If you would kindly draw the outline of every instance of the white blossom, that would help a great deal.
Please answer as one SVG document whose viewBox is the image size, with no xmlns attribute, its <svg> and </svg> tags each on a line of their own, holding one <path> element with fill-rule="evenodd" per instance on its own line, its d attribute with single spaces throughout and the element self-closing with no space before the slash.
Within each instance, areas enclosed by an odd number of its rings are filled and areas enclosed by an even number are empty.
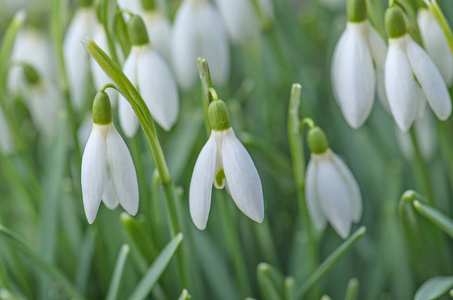
<svg viewBox="0 0 453 300">
<path fill-rule="evenodd" d="M 217 85 L 224 85 L 228 79 L 230 71 L 230 52 L 228 42 L 228 37 L 220 16 L 215 7 L 206 0 L 184 0 L 181 5 L 177 13 L 174 23 L 172 42 L 172 51 L 173 65 L 178 82 L 181 87 L 186 90 L 190 89 L 198 78 L 197 67 L 197 57 L 204 57 L 210 64 L 211 75 L 213 83 Z"/>
<path fill-rule="evenodd" d="M 189 200 L 191 217 L 196 227 L 201 230 L 205 229 L 207 223 L 211 202 L 212 185 L 219 189 L 225 187 L 238 207 L 246 216 L 257 222 L 261 223 L 264 218 L 264 207 L 262 187 L 259 175 L 253 162 L 247 151 L 235 135 L 233 130 L 230 126 L 227 130 L 212 130 L 211 135 L 206 144 L 201 151 L 195 165 L 190 185 Z"/>
<path fill-rule="evenodd" d="M 96 24 L 96 14 L 94 9 L 90 7 L 82 7 L 77 10 L 67 31 L 63 46 L 65 62 L 70 87 L 71 97 L 74 107 L 79 111 L 83 105 L 83 97 L 88 85 L 89 63 L 89 55 L 81 43 L 82 38 L 86 36 L 93 36 L 94 31 Z"/>
<path fill-rule="evenodd" d="M 171 26 L 169 21 L 165 15 L 161 12 L 157 10 L 151 11 L 144 11 L 141 16 L 146 26 L 146 28 L 149 38 L 151 44 L 156 50 L 162 58 L 164 58 L 167 64 L 171 64 Z"/>
<path fill-rule="evenodd" d="M 453 55 L 450 49 L 446 38 L 439 25 L 430 10 L 422 8 L 418 10 L 417 20 L 425 49 L 435 64 L 448 86 L 451 86 L 453 82 Z"/>
<path fill-rule="evenodd" d="M 390 38 L 386 62 L 385 77 L 385 83 L 387 95 L 391 110 L 396 122 L 402 131 L 405 132 L 410 128 L 415 119 L 422 116 L 427 100 L 432 110 L 439 119 L 445 120 L 450 116 L 452 108 L 449 94 L 444 79 L 432 61 L 424 50 L 407 34 L 397 38 Z"/>
<path fill-rule="evenodd" d="M 334 51 L 331 69 L 331 77 L 333 90 L 335 98 L 346 120 L 351 127 L 356 128 L 360 127 L 367 119 L 373 107 L 376 88 L 378 96 L 384 107 L 388 107 L 385 91 L 384 80 L 384 68 L 387 48 L 382 38 L 366 19 L 364 22 L 348 22 L 345 30 L 338 42 Z"/>
<path fill-rule="evenodd" d="M 328 148 L 326 151 L 320 154 L 312 153 L 307 169 L 306 178 L 306 201 L 310 217 L 316 229 L 320 231 L 324 229 L 328 221 L 339 235 L 343 238 L 349 237 L 352 222 L 356 223 L 360 220 L 362 213 L 362 200 L 358 184 L 349 169 L 339 157 Z"/>
<path fill-rule="evenodd" d="M 81 179 L 84 208 L 89 224 L 94 223 L 101 200 L 110 209 L 114 209 L 119 203 L 130 215 L 135 215 L 138 210 L 138 205 L 139 197 L 137 179 L 134 165 L 131 157 L 126 145 L 112 123 L 101 125 L 95 123 L 84 151 L 82 160 Z"/>
</svg>

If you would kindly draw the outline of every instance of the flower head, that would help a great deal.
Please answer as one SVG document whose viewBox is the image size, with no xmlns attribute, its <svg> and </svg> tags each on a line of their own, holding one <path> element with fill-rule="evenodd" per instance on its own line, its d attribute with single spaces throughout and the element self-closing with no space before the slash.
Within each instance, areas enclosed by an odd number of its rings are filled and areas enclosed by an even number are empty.
<svg viewBox="0 0 453 300">
<path fill-rule="evenodd" d="M 144 23 L 139 16 L 134 15 L 129 22 L 129 30 L 133 46 L 123 68 L 124 73 L 134 85 L 139 90 L 153 117 L 159 125 L 167 131 L 171 129 L 177 118 L 179 110 L 179 98 L 176 84 L 170 69 L 165 62 L 150 44 Z M 136 132 L 139 125 L 138 120 L 133 110 L 128 101 L 121 96 L 119 106 L 119 115 L 122 128 L 127 136 L 133 136 Z"/>
<path fill-rule="evenodd" d="M 238 207 L 246 216 L 257 222 L 262 223 L 264 216 L 264 207 L 262 187 L 259 175 L 253 162 L 247 151 L 235 135 L 233 130 L 230 125 L 227 107 L 222 100 L 216 100 L 209 105 L 209 118 L 212 129 L 211 135 L 206 144 L 201 151 L 195 165 L 190 185 L 189 200 L 191 217 L 194 223 L 200 230 L 205 229 L 207 223 L 211 202 L 212 185 L 219 189 L 226 187 L 231 196 Z"/>
<path fill-rule="evenodd" d="M 139 197 L 137 179 L 134 165 L 131 157 L 126 145 L 121 137 L 116 130 L 112 122 L 111 104 L 107 94 L 104 92 L 100 92 L 96 95 L 93 105 L 93 128 L 83 154 L 82 163 L 81 179 L 83 200 L 87 219 L 90 224 L 94 222 L 101 200 L 110 209 L 114 209 L 119 203 L 130 215 L 135 215 L 138 210 L 138 203 Z"/>
<path fill-rule="evenodd" d="M 387 95 L 391 110 L 396 122 L 402 131 L 406 132 L 410 127 L 415 119 L 422 116 L 427 100 L 432 110 L 439 119 L 445 120 L 450 116 L 452 109 L 450 97 L 445 82 L 440 73 L 430 58 L 422 48 L 416 43 L 412 39 L 407 32 L 405 17 L 402 11 L 399 7 L 390 7 L 386 13 L 386 27 L 389 37 L 389 45 L 386 62 L 385 81 Z"/>
<path fill-rule="evenodd" d="M 385 94 L 384 81 L 384 67 L 387 48 L 382 38 L 370 24 L 366 17 L 366 5 L 365 0 L 348 0 L 348 20 L 345 31 L 341 36 L 335 48 L 332 60 L 331 72 L 333 91 L 338 104 L 346 120 L 351 127 L 356 128 L 360 127 L 367 119 L 373 106 L 376 86 L 379 98 L 385 107 L 388 106 Z"/>
<path fill-rule="evenodd" d="M 220 85 L 225 84 L 229 76 L 230 70 L 230 57 L 228 41 L 228 37 L 220 16 L 212 4 L 206 0 L 184 0 L 181 5 L 176 16 L 173 31 L 172 49 L 173 65 L 177 79 L 181 88 L 188 90 L 192 87 L 197 78 L 197 57 L 205 57 L 210 63 L 212 70 L 211 74 L 213 82 Z"/>
<path fill-rule="evenodd" d="M 322 130 L 317 127 L 313 127 L 309 132 L 308 142 L 312 153 L 307 169 L 306 178 L 306 201 L 310 217 L 316 229 L 320 231 L 324 229 L 328 221 L 339 235 L 343 238 L 348 237 L 352 222 L 356 223 L 360 220 L 362 213 L 362 201 L 360 191 L 356 181 L 349 169 L 339 157 L 332 151 L 328 147 L 327 140 Z"/>
</svg>

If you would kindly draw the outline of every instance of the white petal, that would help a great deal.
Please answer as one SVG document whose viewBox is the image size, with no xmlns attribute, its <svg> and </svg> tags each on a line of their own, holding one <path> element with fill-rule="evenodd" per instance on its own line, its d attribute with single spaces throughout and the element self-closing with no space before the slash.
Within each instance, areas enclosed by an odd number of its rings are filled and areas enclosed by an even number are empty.
<svg viewBox="0 0 453 300">
<path fill-rule="evenodd" d="M 189 1 L 183 1 L 178 11 L 174 21 L 172 39 L 172 51 L 173 65 L 178 82 L 182 89 L 189 90 L 193 85 L 197 77 L 197 63 L 196 61 L 197 57 L 202 55 L 197 49 L 196 38 L 196 17 L 194 9 Z"/>
<path fill-rule="evenodd" d="M 136 134 L 139 124 L 137 117 L 132 107 L 128 101 L 121 95 L 119 97 L 119 118 L 121 126 L 124 132 L 128 137 L 132 137 Z M 138 87 L 137 74 L 137 66 L 140 49 L 139 47 L 132 47 L 131 52 L 125 63 L 123 67 L 123 71 L 126 76 L 136 88 Z"/>
<path fill-rule="evenodd" d="M 109 83 L 113 82 L 97 63 L 94 59 L 91 59 L 90 62 L 91 71 L 96 89 L 99 90 L 103 88 L 103 86 Z M 96 28 L 94 33 L 93 40 L 107 55 L 110 55 L 109 50 L 107 39 L 104 27 L 100 24 L 97 24 Z M 113 89 L 109 88 L 110 89 L 105 90 L 109 97 L 113 107 L 115 107 L 117 100 L 118 96 L 118 92 Z"/>
<path fill-rule="evenodd" d="M 32 119 L 39 131 L 44 134 L 47 138 L 52 138 L 56 132 L 59 110 L 61 109 L 61 105 L 59 91 L 51 83 L 45 82 L 41 82 L 36 85 L 30 86 L 26 92 L 26 100 L 30 107 L 30 111 Z"/>
<path fill-rule="evenodd" d="M 326 224 L 326 219 L 320 203 L 320 197 L 319 197 L 317 185 L 319 181 L 318 176 L 317 164 L 312 158 L 307 166 L 306 181 L 305 189 L 306 197 L 306 201 L 309 214 L 312 222 L 317 231 L 321 231 L 325 228 Z"/>
<path fill-rule="evenodd" d="M 138 210 L 139 198 L 138 186 L 136 173 L 134 165 L 128 149 L 125 143 L 112 124 L 110 124 L 111 127 L 108 134 L 106 143 L 107 147 L 107 162 L 114 188 L 119 201 L 122 207 L 131 215 L 136 215 Z"/>
<path fill-rule="evenodd" d="M 171 26 L 169 21 L 164 14 L 158 11 L 145 11 L 142 15 L 144 21 L 146 26 L 151 45 L 155 48 L 160 55 L 166 62 L 167 64 L 171 64 Z"/>
<path fill-rule="evenodd" d="M 230 53 L 227 33 L 219 14 L 212 4 L 206 2 L 198 6 L 199 10 L 197 15 L 198 31 L 198 37 L 201 44 L 198 55 L 206 59 L 209 63 L 212 80 L 215 85 L 224 85 L 228 80 L 230 72 Z"/>
<path fill-rule="evenodd" d="M 426 110 L 422 118 L 421 118 L 414 123 L 415 131 L 418 140 L 420 144 L 420 149 L 422 154 L 424 158 L 428 161 L 433 158 L 438 144 L 436 130 L 436 126 L 434 117 L 431 111 Z"/>
<path fill-rule="evenodd" d="M 385 83 L 387 95 L 391 110 L 396 122 L 402 131 L 405 132 L 409 129 L 415 119 L 418 105 L 417 102 L 417 84 L 415 81 L 410 64 L 405 53 L 405 47 L 406 43 L 405 36 L 397 39 L 390 39 L 386 62 L 385 77 Z"/>
<path fill-rule="evenodd" d="M 93 129 L 84 151 L 82 160 L 81 173 L 81 178 L 82 192 L 85 211 L 88 221 L 90 224 L 94 222 L 107 180 L 108 176 L 106 157 L 106 149 L 104 137 L 102 135 L 100 127 L 97 125 L 93 125 Z"/>
<path fill-rule="evenodd" d="M 63 46 L 65 62 L 70 86 L 71 97 L 74 106 L 77 110 L 81 110 L 83 97 L 87 87 L 88 82 L 89 64 L 89 57 L 88 53 L 84 48 L 80 40 L 86 36 L 92 36 L 96 18 L 95 11 L 90 8 L 80 8 L 75 14 L 66 34 Z"/>
<path fill-rule="evenodd" d="M 351 194 L 347 183 L 344 176 L 340 173 L 330 150 L 320 155 L 316 155 L 312 154 L 312 158 L 317 167 L 317 183 L 315 186 L 317 189 L 316 193 L 317 193 L 325 216 L 334 229 L 342 238 L 346 238 L 349 234 L 351 226 L 352 214 L 352 210 L 350 198 Z"/>
<path fill-rule="evenodd" d="M 247 151 L 235 135 L 231 128 L 224 131 L 224 137 L 222 147 L 223 164 L 226 180 L 231 195 L 238 208 L 248 217 L 257 222 L 261 223 L 264 218 L 264 210 L 263 193 L 260 178 L 255 166 L 250 156 Z"/>
<path fill-rule="evenodd" d="M 136 14 L 140 14 L 143 10 L 142 5 L 140 0 L 118 0 L 118 5 L 122 8 L 127 9 L 133 13 Z"/>
<path fill-rule="evenodd" d="M 109 180 L 107 184 L 105 186 L 104 192 L 102 198 L 103 201 L 106 206 L 111 210 L 115 209 L 118 206 L 119 202 L 118 198 L 115 191 L 112 180 Z"/>
<path fill-rule="evenodd" d="M 236 43 L 244 42 L 248 39 L 254 38 L 259 33 L 260 27 L 259 21 L 253 8 L 250 1 L 238 0 L 215 0 L 224 21 L 229 34 L 233 42 Z"/>
<path fill-rule="evenodd" d="M 179 110 L 179 103 L 178 90 L 175 81 L 169 68 L 163 59 L 154 51 L 149 47 L 139 56 L 138 63 L 137 80 L 141 94 L 147 105 L 153 117 L 160 126 L 166 130 L 169 131 L 176 121 Z"/>
<path fill-rule="evenodd" d="M 197 159 L 190 184 L 189 199 L 190 212 L 192 220 L 197 228 L 201 230 L 205 229 L 206 227 L 210 209 L 212 188 L 215 176 L 216 148 L 216 144 L 212 133 L 206 144 L 201 151 Z"/>
<path fill-rule="evenodd" d="M 332 64 L 332 82 L 336 98 L 345 118 L 350 126 L 354 128 L 358 128 L 365 122 L 369 115 L 373 105 L 375 89 L 375 75 L 370 52 L 363 30 L 368 24 L 364 22 L 362 23 L 348 23 L 346 30 L 336 46 Z"/>
<path fill-rule="evenodd" d="M 453 82 L 453 54 L 452 54 L 442 30 L 429 9 L 419 9 L 417 19 L 424 47 L 438 69 L 448 86 L 450 86 Z"/>
<path fill-rule="evenodd" d="M 362 213 L 362 200 L 360 190 L 356 180 L 350 170 L 344 162 L 335 153 L 331 152 L 332 157 L 332 161 L 334 164 L 337 170 L 342 177 L 348 189 L 351 208 L 352 218 L 352 222 L 356 223 L 361 219 Z"/>
<path fill-rule="evenodd" d="M 425 51 L 408 36 L 407 39 L 407 54 L 410 64 L 415 75 L 422 88 L 430 106 L 438 118 L 445 121 L 450 115 L 452 110 L 451 100 L 444 80 L 434 64 Z"/>
</svg>

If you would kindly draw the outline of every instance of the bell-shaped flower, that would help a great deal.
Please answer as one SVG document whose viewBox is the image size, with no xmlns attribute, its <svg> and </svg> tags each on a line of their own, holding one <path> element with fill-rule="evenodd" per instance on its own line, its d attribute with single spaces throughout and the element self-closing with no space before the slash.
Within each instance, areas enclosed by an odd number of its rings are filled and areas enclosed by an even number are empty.
<svg viewBox="0 0 453 300">
<path fill-rule="evenodd" d="M 170 22 L 163 12 L 155 8 L 153 4 L 154 0 L 149 1 L 143 1 L 143 4 L 149 3 L 149 5 L 144 5 L 144 11 L 140 14 L 145 24 L 149 39 L 151 41 L 152 45 L 162 58 L 164 58 L 167 64 L 171 65 L 171 35 L 172 35 Z"/>
<path fill-rule="evenodd" d="M 201 151 L 196 162 L 190 184 L 189 199 L 190 211 L 192 219 L 196 227 L 201 230 L 205 229 L 207 222 L 210 209 L 212 188 L 213 184 L 218 189 L 225 187 L 240 210 L 248 217 L 257 222 L 261 223 L 264 218 L 264 207 L 262 187 L 259 175 L 253 162 L 247 151 L 235 135 L 233 130 L 230 125 L 227 107 L 223 101 L 219 100 L 215 100 L 210 105 L 208 110 L 209 118 L 212 129 L 211 135 L 207 142 Z"/>
<path fill-rule="evenodd" d="M 90 64 L 91 74 L 92 74 L 95 87 L 97 90 L 101 90 L 106 84 L 112 83 L 112 81 L 109 77 L 97 63 L 94 59 L 90 59 Z M 95 27 L 93 36 L 93 40 L 106 54 L 110 56 L 110 52 L 108 44 L 107 37 L 104 26 L 100 23 L 97 23 Z M 118 97 L 118 92 L 112 89 L 108 89 L 107 93 L 109 97 L 112 102 L 112 106 L 115 107 Z"/>
<path fill-rule="evenodd" d="M 384 77 L 384 68 L 387 48 L 384 41 L 374 28 L 372 27 L 367 19 L 365 0 L 348 0 L 348 20 L 345 31 L 341 36 L 335 48 L 332 60 L 331 71 L 331 78 L 334 95 L 341 110 L 348 124 L 353 128 L 358 128 L 366 121 L 372 109 L 374 101 L 376 88 L 379 98 L 384 106 L 388 106 L 385 94 Z"/>
<path fill-rule="evenodd" d="M 130 215 L 136 215 L 138 208 L 139 196 L 137 178 L 134 165 L 126 144 L 116 130 L 112 122 L 112 115 L 110 101 L 106 92 L 100 92 L 96 95 L 93 105 L 93 127 L 83 154 L 81 172 L 82 195 L 86 215 L 89 223 L 94 223 L 101 200 L 110 209 L 115 209 L 119 203 Z"/>
<path fill-rule="evenodd" d="M 177 118 L 179 109 L 179 99 L 177 86 L 170 69 L 165 62 L 153 48 L 149 42 L 145 26 L 142 20 L 138 15 L 134 15 L 128 23 L 129 34 L 131 39 L 132 45 L 131 51 L 124 65 L 123 70 L 125 74 L 134 85 L 140 92 L 153 117 L 159 125 L 167 131 L 171 129 Z M 139 124 L 138 120 L 131 106 L 127 100 L 120 96 L 119 109 L 119 115 L 122 128 L 127 136 L 131 137 L 135 134 L 138 128 Z"/>
<path fill-rule="evenodd" d="M 51 139 L 54 135 L 56 131 L 58 120 L 58 116 L 59 112 L 62 107 L 61 96 L 58 89 L 54 85 L 52 82 L 47 81 L 38 74 L 37 69 L 29 65 L 25 65 L 23 69 L 28 85 L 24 92 L 24 98 L 29 107 L 31 117 L 39 132 L 41 132 L 46 138 Z"/>
<path fill-rule="evenodd" d="M 32 65 L 37 71 L 44 81 L 55 81 L 55 66 L 52 54 L 51 43 L 50 41 L 44 32 L 36 28 L 30 27 L 26 27 L 21 30 L 16 37 L 10 60 L 15 63 Z M 13 94 L 17 94 L 25 89 L 25 80 L 22 67 L 18 65 L 14 65 L 9 74 L 8 79 L 8 88 Z"/>
<path fill-rule="evenodd" d="M 91 7 L 89 1 L 83 1 L 88 6 L 82 6 L 77 9 L 66 33 L 63 46 L 64 56 L 67 73 L 70 86 L 71 97 L 74 108 L 80 110 L 83 105 L 83 98 L 87 89 L 89 74 L 90 70 L 89 63 L 89 55 L 82 45 L 81 40 L 86 36 L 92 36 L 96 25 L 96 13 L 93 7 Z"/>
<path fill-rule="evenodd" d="M 450 116 L 452 109 L 450 97 L 444 80 L 433 62 L 425 51 L 416 43 L 412 39 L 407 32 L 406 21 L 402 10 L 398 7 L 392 7 L 387 10 L 385 17 L 386 28 L 389 36 L 389 45 L 386 62 L 385 77 L 385 82 L 387 95 L 391 110 L 396 122 L 402 131 L 405 132 L 410 128 L 415 119 L 422 116 L 427 100 L 435 115 L 441 120 L 445 120 Z"/>
<path fill-rule="evenodd" d="M 420 8 L 417 15 L 417 20 L 424 46 L 427 52 L 433 61 L 446 82 L 447 86 L 451 86 L 453 82 L 453 55 L 450 49 L 446 38 L 442 30 L 431 11 L 425 8 Z"/>
<path fill-rule="evenodd" d="M 354 177 L 349 169 L 341 159 L 328 147 L 327 140 L 322 130 L 318 127 L 313 127 L 308 134 L 308 141 L 312 154 L 307 168 L 305 189 L 306 199 L 309 214 L 315 228 L 319 231 L 324 229 L 328 221 L 338 234 L 344 239 L 348 237 L 351 229 L 351 223 L 356 223 L 361 219 L 362 213 L 362 200 L 359 187 Z"/>
<path fill-rule="evenodd" d="M 234 43 L 240 43 L 257 36 L 261 30 L 261 26 L 258 14 L 251 1 L 249 0 L 215 0 L 224 21 L 230 37 Z M 273 16 L 273 10 L 271 1 L 267 0 L 262 0 L 257 3 L 268 18 Z M 266 11 L 270 8 L 270 12 Z"/>
<path fill-rule="evenodd" d="M 188 90 L 192 87 L 198 77 L 197 66 L 197 57 L 203 57 L 210 62 L 212 80 L 214 84 L 220 85 L 224 85 L 228 79 L 230 72 L 230 52 L 228 42 L 228 37 L 220 16 L 212 4 L 206 0 L 184 0 L 181 5 L 175 17 L 172 40 L 172 47 L 173 67 L 179 84 L 183 89 Z"/>
</svg>

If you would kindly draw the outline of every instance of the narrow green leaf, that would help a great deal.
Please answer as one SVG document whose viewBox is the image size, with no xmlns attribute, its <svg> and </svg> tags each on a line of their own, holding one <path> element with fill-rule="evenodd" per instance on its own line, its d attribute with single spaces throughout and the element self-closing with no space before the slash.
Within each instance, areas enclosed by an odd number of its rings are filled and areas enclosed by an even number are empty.
<svg viewBox="0 0 453 300">
<path fill-rule="evenodd" d="M 170 241 L 148 270 L 145 275 L 132 293 L 130 300 L 139 300 L 144 299 L 150 294 L 151 290 L 158 280 L 166 268 L 177 249 L 183 238 L 183 234 L 179 233 Z"/>
<path fill-rule="evenodd" d="M 120 286 L 123 275 L 124 267 L 130 250 L 129 245 L 125 244 L 121 247 L 120 251 L 115 267 L 108 291 L 106 299 L 109 300 L 113 300 L 117 299 Z"/>
<path fill-rule="evenodd" d="M 353 300 L 357 299 L 359 284 L 358 280 L 356 278 L 352 278 L 351 280 L 350 278 L 348 285 L 345 297 L 345 300 Z"/>
<path fill-rule="evenodd" d="M 342 257 L 366 232 L 366 227 L 362 226 L 347 240 L 340 245 L 314 272 L 299 289 L 297 293 L 297 299 L 302 299 L 306 292 L 338 261 L 338 259 Z"/>
<path fill-rule="evenodd" d="M 148 233 L 145 230 L 143 224 L 143 219 L 139 220 L 132 218 L 128 213 L 121 213 L 121 220 L 129 236 L 134 244 L 140 252 L 145 259 L 150 263 L 152 259 L 157 256 L 157 251 L 155 246 L 153 242 L 150 238 Z"/>
<path fill-rule="evenodd" d="M 295 298 L 295 279 L 292 277 L 287 277 L 285 280 L 284 284 L 285 292 L 285 300 L 294 300 Z"/>
<path fill-rule="evenodd" d="M 419 201 L 414 201 L 413 204 L 414 208 L 423 216 L 434 224 L 441 229 L 451 237 L 453 238 L 453 221 L 449 218 L 437 210 L 427 205 L 422 203 Z"/>
<path fill-rule="evenodd" d="M 453 288 L 453 276 L 448 277 L 435 277 L 430 279 L 423 284 L 418 290 L 415 295 L 414 300 L 430 300 L 439 298 Z"/>
<path fill-rule="evenodd" d="M 85 293 L 87 285 L 89 278 L 93 255 L 95 250 L 95 244 L 96 232 L 93 228 L 89 228 L 83 240 L 80 250 L 80 254 L 78 257 L 78 265 L 76 279 L 76 285 L 78 289 L 81 293 Z"/>
<path fill-rule="evenodd" d="M 186 289 L 184 289 L 181 294 L 179 298 L 177 299 L 180 300 L 188 300 L 192 299 L 191 295 L 189 293 Z"/>
<path fill-rule="evenodd" d="M 260 293 L 263 299 L 272 300 L 279 300 L 283 299 L 282 297 L 282 293 L 281 286 L 279 289 L 278 285 L 283 284 L 283 276 L 277 275 L 275 271 L 272 277 L 271 272 L 269 265 L 265 263 L 261 263 L 258 265 L 257 272 L 258 284 L 260 291 Z M 282 281 L 278 283 L 274 281 L 276 278 L 279 282 L 281 278 Z"/>
<path fill-rule="evenodd" d="M 24 255 L 28 258 L 47 274 L 54 282 L 60 285 L 62 289 L 68 296 L 79 299 L 83 298 L 63 273 L 54 266 L 50 264 L 22 239 L 10 230 L 0 225 L 0 234 L 4 237 L 10 242 Z"/>
</svg>

